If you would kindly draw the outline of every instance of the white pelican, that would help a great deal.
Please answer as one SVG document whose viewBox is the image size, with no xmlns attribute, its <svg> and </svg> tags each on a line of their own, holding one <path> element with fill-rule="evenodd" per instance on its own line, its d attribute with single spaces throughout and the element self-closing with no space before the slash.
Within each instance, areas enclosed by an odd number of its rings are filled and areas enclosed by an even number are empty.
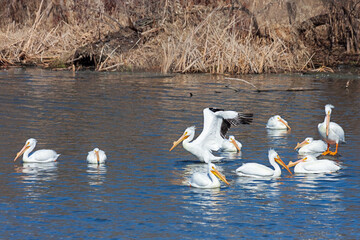
<svg viewBox="0 0 360 240">
<path fill-rule="evenodd" d="M 308 137 L 302 142 L 297 144 L 297 146 L 293 149 L 295 150 L 299 148 L 298 153 L 301 155 L 303 155 L 311 153 L 321 153 L 325 151 L 326 151 L 327 147 L 326 143 L 324 141 L 320 140 L 314 140 L 313 138 L 309 137 Z"/>
<path fill-rule="evenodd" d="M 220 150 L 226 152 L 240 152 L 242 147 L 242 145 L 239 141 L 238 142 L 232 134 L 231 136 L 230 134 L 229 139 L 224 139 Z"/>
<path fill-rule="evenodd" d="M 321 155 L 328 155 L 328 154 L 332 155 L 336 155 L 338 151 L 338 146 L 339 142 L 345 142 L 345 136 L 344 131 L 341 126 L 334 122 L 330 122 L 331 113 L 334 106 L 330 104 L 325 105 L 325 110 L 326 116 L 323 123 L 319 123 L 318 125 L 318 129 L 319 133 L 324 140 L 327 144 L 327 150 Z M 329 150 L 330 146 L 330 144 L 336 144 L 336 148 L 335 152 L 333 152 Z"/>
<path fill-rule="evenodd" d="M 18 160 L 16 159 L 23 154 L 23 162 L 51 162 L 56 161 L 56 159 L 61 155 L 59 154 L 58 154 L 53 150 L 46 149 L 38 150 L 33 153 L 29 156 L 29 153 L 35 148 L 37 141 L 33 138 L 29 138 L 26 142 L 23 148 L 17 154 L 14 160 L 14 161 Z"/>
<path fill-rule="evenodd" d="M 218 178 L 224 182 L 228 185 L 230 185 L 229 184 L 224 175 L 223 175 L 217 170 L 215 165 L 209 161 L 207 161 L 208 163 L 207 167 L 209 172 L 205 173 L 201 173 L 197 172 L 193 174 L 189 182 L 189 183 L 191 187 L 202 188 L 216 188 L 220 187 L 220 183 L 218 179 Z"/>
<path fill-rule="evenodd" d="M 336 163 L 333 161 L 325 159 L 319 160 L 317 160 L 314 156 L 310 155 L 308 155 L 303 158 L 295 162 L 290 161 L 287 167 L 291 167 L 295 166 L 294 171 L 296 173 L 330 173 L 338 171 L 338 170 L 342 168 Z"/>
<path fill-rule="evenodd" d="M 107 157 L 104 151 L 103 151 L 98 148 L 94 148 L 92 151 L 88 152 L 87 158 L 87 162 L 93 164 L 98 164 L 105 163 Z"/>
<path fill-rule="evenodd" d="M 270 117 L 267 123 L 266 128 L 271 129 L 287 129 L 291 130 L 291 129 L 286 120 L 284 120 L 281 116 L 277 115 Z"/>
<path fill-rule="evenodd" d="M 203 162 L 212 161 L 218 161 L 224 157 L 218 157 L 213 155 L 211 151 L 218 151 L 222 146 L 225 136 L 231 125 L 235 126 L 239 124 L 248 124 L 252 122 L 252 118 L 253 114 L 249 113 L 241 113 L 233 111 L 225 111 L 221 109 L 211 108 L 205 108 L 203 111 L 204 119 L 203 130 L 199 136 L 193 141 L 192 141 L 195 135 L 195 128 L 194 126 L 187 128 L 183 134 L 178 140 L 173 143 L 173 145 L 169 151 L 173 150 L 181 141 L 184 148 L 191 153 L 196 156 L 199 160 Z"/>
<path fill-rule="evenodd" d="M 278 164 L 276 163 L 278 163 L 282 166 L 287 169 L 290 174 L 292 174 L 290 170 L 287 166 L 281 159 L 274 149 L 270 149 L 268 153 L 268 156 L 270 164 L 274 167 L 274 170 L 264 165 L 256 163 L 246 163 L 236 169 L 236 173 L 241 176 L 260 177 L 277 177 L 281 176 L 281 170 Z"/>
</svg>

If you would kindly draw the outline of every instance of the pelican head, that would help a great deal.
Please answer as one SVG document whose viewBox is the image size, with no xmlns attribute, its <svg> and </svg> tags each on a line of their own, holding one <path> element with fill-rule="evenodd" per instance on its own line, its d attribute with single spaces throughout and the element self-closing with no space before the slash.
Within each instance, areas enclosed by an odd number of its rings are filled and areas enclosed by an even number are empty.
<svg viewBox="0 0 360 240">
<path fill-rule="evenodd" d="M 284 124 L 287 128 L 291 129 L 286 120 L 284 120 L 280 115 L 276 115 L 274 116 L 277 121 L 279 121 Z"/>
<path fill-rule="evenodd" d="M 313 142 L 313 138 L 310 137 L 306 138 L 303 142 L 299 143 L 297 143 L 297 146 L 293 149 L 295 150 L 304 146 Z"/>
<path fill-rule="evenodd" d="M 32 138 L 28 139 L 23 147 L 17 154 L 14 160 L 15 162 L 19 156 L 20 157 L 26 150 L 27 150 L 31 148 L 31 150 L 35 147 L 37 142 L 36 139 Z"/>
<path fill-rule="evenodd" d="M 232 135 L 229 136 L 229 141 L 234 145 L 239 152 L 241 151 L 241 150 L 235 139 L 236 138 Z"/>
<path fill-rule="evenodd" d="M 326 127 L 326 136 L 330 135 L 329 134 L 329 128 L 330 120 L 332 109 L 333 107 L 334 109 L 334 106 L 330 104 L 326 104 L 328 105 L 325 105 L 325 111 L 326 115 L 325 119 Z"/>
<path fill-rule="evenodd" d="M 301 162 L 312 162 L 317 160 L 316 157 L 315 157 L 311 155 L 308 155 L 299 160 L 294 162 L 290 161 L 287 166 L 290 168 L 290 167 L 294 167 L 295 166 Z"/>
<path fill-rule="evenodd" d="M 171 151 L 180 143 L 186 139 L 190 139 L 187 141 L 191 141 L 193 138 L 195 134 L 195 126 L 190 126 L 192 127 L 189 127 L 185 130 L 183 134 L 178 140 L 173 142 L 173 145 L 169 151 Z"/>
<path fill-rule="evenodd" d="M 327 115 L 331 115 L 332 109 L 333 107 L 334 109 L 334 106 L 330 104 L 326 104 L 328 105 L 325 105 L 325 112 Z"/>
<path fill-rule="evenodd" d="M 283 167 L 292 175 L 292 173 L 288 167 L 282 160 L 274 149 L 270 149 L 268 153 L 268 157 L 270 161 L 274 160 Z"/>
<path fill-rule="evenodd" d="M 212 163 L 210 162 L 208 163 L 209 171 L 210 172 L 216 176 L 218 178 L 228 185 L 229 185 L 229 184 L 224 175 L 223 175 L 217 170 L 215 165 Z"/>
<path fill-rule="evenodd" d="M 97 159 L 97 163 L 100 164 L 99 148 L 94 148 L 94 150 L 93 150 L 95 153 Z"/>
</svg>

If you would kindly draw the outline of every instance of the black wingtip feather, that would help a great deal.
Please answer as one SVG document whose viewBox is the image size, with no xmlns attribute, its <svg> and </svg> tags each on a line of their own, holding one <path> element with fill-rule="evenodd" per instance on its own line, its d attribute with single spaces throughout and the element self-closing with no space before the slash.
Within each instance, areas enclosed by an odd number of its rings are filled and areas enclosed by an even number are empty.
<svg viewBox="0 0 360 240">
<path fill-rule="evenodd" d="M 253 114 L 251 113 L 238 113 L 238 117 L 234 119 L 227 119 L 230 123 L 231 125 L 236 126 L 240 124 L 250 124 L 253 120 Z"/>
<path fill-rule="evenodd" d="M 238 117 L 233 119 L 223 119 L 223 121 L 221 127 L 221 135 L 224 139 L 226 135 L 231 126 L 236 126 L 240 124 L 250 124 L 253 120 L 253 114 L 251 113 L 238 113 Z"/>
<path fill-rule="evenodd" d="M 253 114 L 251 113 L 239 113 L 239 120 L 241 124 L 250 124 L 253 120 Z"/>
</svg>

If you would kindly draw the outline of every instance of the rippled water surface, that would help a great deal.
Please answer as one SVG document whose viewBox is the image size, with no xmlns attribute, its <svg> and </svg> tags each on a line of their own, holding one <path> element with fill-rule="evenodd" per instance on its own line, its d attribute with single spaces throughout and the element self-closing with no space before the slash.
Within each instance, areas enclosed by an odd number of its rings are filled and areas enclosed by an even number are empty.
<svg viewBox="0 0 360 240">
<path fill-rule="evenodd" d="M 257 239 L 261 238 L 336 239 L 360 239 L 360 184 L 359 133 L 360 79 L 357 73 L 344 69 L 342 74 L 288 75 L 259 75 L 243 77 L 261 89 L 285 90 L 291 88 L 310 88 L 310 91 L 273 91 L 255 92 L 249 84 L 234 80 L 225 80 L 222 76 L 200 75 L 165 75 L 137 73 L 130 74 L 83 72 L 58 72 L 33 69 L 11 69 L 0 71 L 0 185 L 0 239 L 7 239 L 129 239 L 138 238 L 171 239 Z M 180 146 L 169 152 L 170 148 L 188 126 L 196 125 L 198 135 L 202 128 L 202 109 L 210 106 L 254 113 L 254 124 L 231 128 L 229 134 L 235 135 L 243 144 L 242 152 L 237 154 L 218 153 L 226 158 L 217 165 L 230 182 L 230 186 L 222 185 L 221 189 L 203 190 L 189 187 L 187 181 L 194 171 L 202 171 L 205 167 Z M 245 162 L 256 162 L 268 165 L 267 152 L 269 148 L 274 148 L 285 162 L 297 160 L 298 156 L 293 149 L 297 143 L 310 136 L 319 139 L 316 125 L 324 120 L 324 106 L 328 103 L 335 105 L 331 119 L 344 127 L 347 142 L 339 147 L 340 155 L 332 158 L 340 162 L 343 168 L 337 173 L 321 175 L 290 175 L 285 171 L 278 179 L 254 179 L 236 176 L 234 170 Z M 57 162 L 44 164 L 13 162 L 15 156 L 30 136 L 39 140 L 36 149 L 51 148 L 61 154 Z M 268 132 L 265 128 L 267 118 L 278 113 L 288 121 L 292 132 Z M 98 166 L 86 165 L 86 154 L 95 147 L 99 147 L 107 153 L 108 161 L 106 165 Z"/>
</svg>

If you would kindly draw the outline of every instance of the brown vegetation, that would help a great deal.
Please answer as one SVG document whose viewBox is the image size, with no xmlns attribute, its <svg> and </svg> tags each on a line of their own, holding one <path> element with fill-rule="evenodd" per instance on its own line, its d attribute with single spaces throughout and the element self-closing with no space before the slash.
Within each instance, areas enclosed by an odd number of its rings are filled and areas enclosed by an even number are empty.
<svg viewBox="0 0 360 240">
<path fill-rule="evenodd" d="M 4 10 L 0 10 L 3 21 L 0 26 L 0 65 L 34 65 L 55 68 L 79 69 L 90 66 L 99 71 L 122 70 L 152 70 L 166 72 L 207 72 L 221 74 L 227 73 L 234 74 L 297 71 L 311 69 L 324 65 L 332 65 L 340 62 L 328 57 L 340 50 L 345 57 L 351 55 L 354 62 L 359 64 L 359 19 L 360 1 L 330 1 L 323 7 L 329 12 L 293 24 L 295 11 L 293 5 L 288 5 L 289 23 L 280 25 L 266 24 L 259 26 L 255 10 L 250 11 L 252 6 L 236 1 L 174 1 L 163 0 L 157 1 L 134 0 L 130 1 L 117 1 L 103 0 L 89 1 L 13 0 Z"/>
</svg>

